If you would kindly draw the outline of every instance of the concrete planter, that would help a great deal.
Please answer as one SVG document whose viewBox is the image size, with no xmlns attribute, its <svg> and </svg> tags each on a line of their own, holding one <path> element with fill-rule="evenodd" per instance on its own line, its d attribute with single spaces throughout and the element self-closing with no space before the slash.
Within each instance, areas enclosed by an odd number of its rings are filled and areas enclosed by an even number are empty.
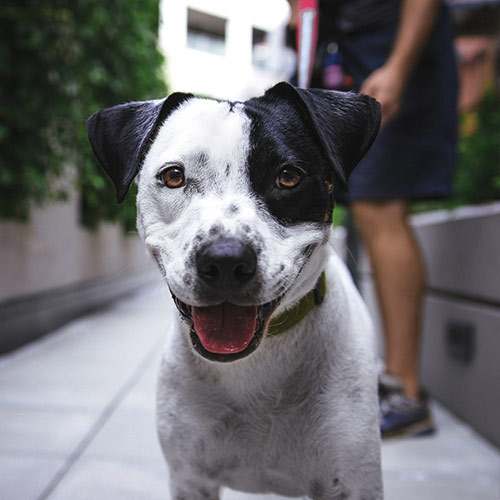
<svg viewBox="0 0 500 500">
<path fill-rule="evenodd" d="M 31 221 L 26 224 L 7 222 L 0 223 L 0 353 L 9 351 L 53 330 L 77 316 L 106 305 L 116 299 L 157 278 L 158 274 L 137 236 L 126 236 L 117 224 L 102 223 L 96 232 L 82 229 L 78 221 L 78 200 L 74 192 L 67 202 L 47 205 L 33 210 Z"/>
<path fill-rule="evenodd" d="M 430 393 L 496 445 L 500 446 L 500 227 L 500 202 L 479 206 L 465 207 L 454 210 L 417 215 L 412 218 L 428 267 L 428 290 L 425 303 L 421 366 L 422 382 Z M 367 259 L 363 256 L 361 266 L 362 290 L 376 321 L 380 327 Z"/>
</svg>

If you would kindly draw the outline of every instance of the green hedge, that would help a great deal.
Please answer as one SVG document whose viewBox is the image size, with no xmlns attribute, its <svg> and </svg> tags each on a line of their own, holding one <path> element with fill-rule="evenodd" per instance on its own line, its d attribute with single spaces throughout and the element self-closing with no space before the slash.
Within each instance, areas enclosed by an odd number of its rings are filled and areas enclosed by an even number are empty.
<svg viewBox="0 0 500 500">
<path fill-rule="evenodd" d="M 454 195 L 458 203 L 479 203 L 496 200 L 500 200 L 500 92 L 489 91 L 484 97 L 477 111 L 471 115 L 462 117 L 462 121 L 473 118 L 476 122 L 470 131 L 463 123 L 458 156 L 458 164 L 455 179 L 455 189 Z"/>
<path fill-rule="evenodd" d="M 486 93 L 482 101 L 476 110 L 462 114 L 460 118 L 461 123 L 453 190 L 452 196 L 448 199 L 440 201 L 425 201 L 413 203 L 411 208 L 415 212 L 419 212 L 443 209 L 453 209 L 463 205 L 487 203 L 500 200 L 500 91 L 492 89 Z"/>
<path fill-rule="evenodd" d="M 76 165 L 75 183 L 81 195 L 82 221 L 87 226 L 95 226 L 100 219 L 120 220 L 128 230 L 135 226 L 134 195 L 130 196 L 124 207 L 117 207 L 112 187 L 99 170 L 92 156 L 86 135 L 85 119 L 99 108 L 127 101 L 161 97 L 167 93 L 163 72 L 163 59 L 157 48 L 159 5 L 156 0 L 9 0 L 0 5 L 0 78 L 2 82 L 0 98 L 0 217 L 6 219 L 27 220 L 32 202 L 37 204 L 66 196 L 56 179 L 67 172 L 66 165 Z"/>
</svg>

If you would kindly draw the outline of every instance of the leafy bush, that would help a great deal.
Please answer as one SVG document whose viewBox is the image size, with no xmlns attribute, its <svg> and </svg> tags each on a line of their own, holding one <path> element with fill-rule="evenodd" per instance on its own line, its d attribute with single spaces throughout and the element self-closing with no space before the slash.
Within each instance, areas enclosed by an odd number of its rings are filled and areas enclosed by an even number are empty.
<svg viewBox="0 0 500 500">
<path fill-rule="evenodd" d="M 76 186 L 81 194 L 82 222 L 88 226 L 95 226 L 100 219 L 120 220 L 128 230 L 135 225 L 134 195 L 130 196 L 125 207 L 117 207 L 112 188 L 99 170 L 92 156 L 86 135 L 85 122 L 87 117 L 99 108 L 127 101 L 160 97 L 166 94 L 162 68 L 163 60 L 157 48 L 157 34 L 159 18 L 158 0 L 9 0 L 0 6 L 0 77 L 2 81 L 0 97 L 0 218 L 28 220 L 31 202 L 39 203 L 63 197 L 65 192 L 55 180 L 62 175 L 68 175 L 67 165 L 76 165 Z"/>
<path fill-rule="evenodd" d="M 459 147 L 458 164 L 455 182 L 455 198 L 462 203 L 477 203 L 495 200 L 500 200 L 500 93 L 489 91 L 485 96 L 477 111 L 472 115 L 476 123 L 471 127 L 463 126 Z M 463 121 L 472 117 L 467 115 L 462 117 Z"/>
<path fill-rule="evenodd" d="M 423 212 L 444 209 L 453 209 L 462 205 L 484 203 L 500 200 L 500 95 L 498 91 L 491 90 L 485 94 L 481 103 L 477 109 L 471 112 L 463 113 L 461 117 L 461 128 L 457 154 L 457 164 L 452 195 L 449 199 L 436 201 L 421 201 L 412 203 L 411 208 L 412 212 Z"/>
</svg>

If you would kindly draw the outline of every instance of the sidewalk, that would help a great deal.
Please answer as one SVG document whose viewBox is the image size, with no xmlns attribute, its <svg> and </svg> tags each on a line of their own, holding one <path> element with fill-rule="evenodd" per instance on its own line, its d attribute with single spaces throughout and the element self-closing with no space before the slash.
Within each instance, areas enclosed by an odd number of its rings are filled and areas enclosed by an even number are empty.
<svg viewBox="0 0 500 500">
<path fill-rule="evenodd" d="M 158 288 L 150 287 L 110 308 L 75 321 L 45 338 L 10 355 L 0 357 L 0 500 L 168 500 L 167 474 L 155 433 L 154 401 L 155 379 L 163 338 L 171 313 L 164 295 Z M 386 500 L 498 500 L 500 492 L 500 452 L 437 404 L 433 404 L 439 431 L 434 437 L 387 442 L 383 446 L 383 460 Z M 278 500 L 283 497 L 242 494 L 226 490 L 222 500 Z"/>
</svg>

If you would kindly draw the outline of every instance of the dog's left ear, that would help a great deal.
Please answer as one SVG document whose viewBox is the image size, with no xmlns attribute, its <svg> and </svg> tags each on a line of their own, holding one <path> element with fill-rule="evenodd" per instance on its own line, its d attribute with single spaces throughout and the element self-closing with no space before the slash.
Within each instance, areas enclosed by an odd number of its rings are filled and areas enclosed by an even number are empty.
<svg viewBox="0 0 500 500">
<path fill-rule="evenodd" d="M 157 100 L 128 103 L 100 110 L 87 119 L 87 132 L 93 152 L 98 162 L 111 179 L 115 187 L 119 204 L 123 201 L 133 180 L 141 167 L 145 156 L 159 127 L 167 117 L 171 113 L 185 101 L 193 97 L 193 94 L 175 93 L 166 98 Z"/>
<path fill-rule="evenodd" d="M 298 110 L 317 136 L 334 170 L 335 177 L 343 189 L 347 192 L 347 182 L 349 175 L 371 146 L 379 130 L 381 117 L 380 105 L 376 100 L 368 96 L 349 92 L 343 92 L 314 89 L 307 90 L 294 87 L 286 82 L 282 82 L 269 89 L 266 93 L 266 97 L 272 97 L 289 100 Z"/>
</svg>

